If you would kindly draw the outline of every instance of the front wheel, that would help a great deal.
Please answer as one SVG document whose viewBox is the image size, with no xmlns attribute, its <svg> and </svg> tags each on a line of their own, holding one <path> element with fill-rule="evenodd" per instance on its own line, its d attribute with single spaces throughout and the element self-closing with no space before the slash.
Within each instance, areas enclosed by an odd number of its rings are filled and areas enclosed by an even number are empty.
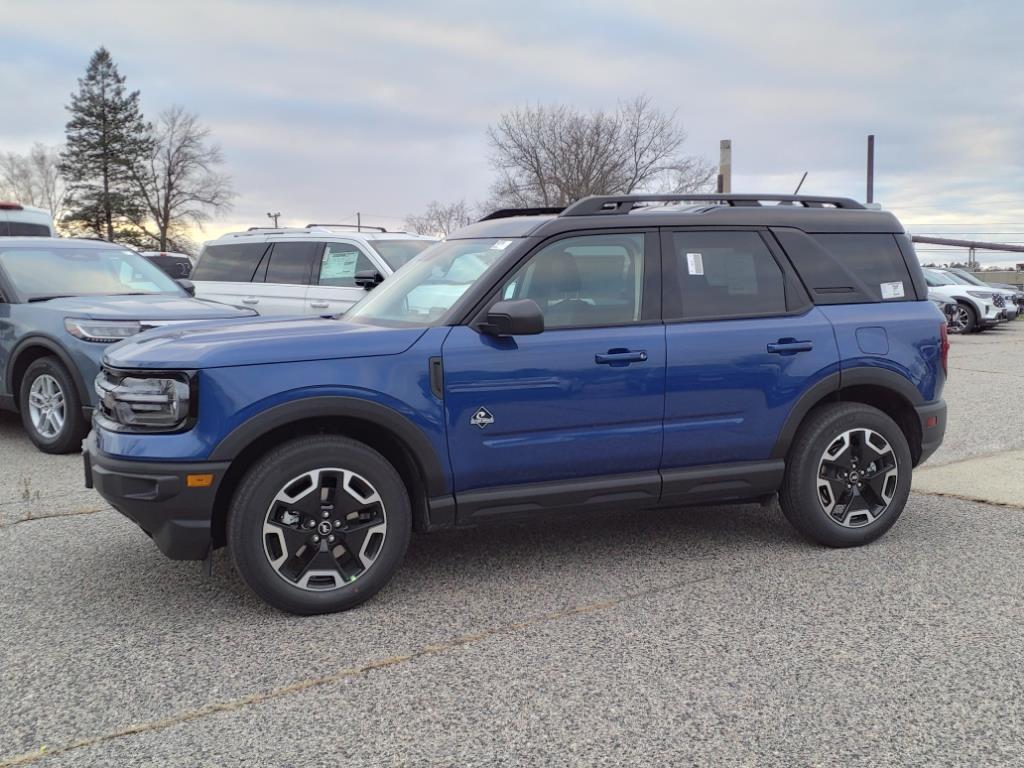
<svg viewBox="0 0 1024 768">
<path fill-rule="evenodd" d="M 834 403 L 816 409 L 801 427 L 789 457 L 780 497 L 781 508 L 793 526 L 807 537 L 826 546 L 847 547 L 869 543 L 887 531 L 902 513 L 910 492 L 912 463 L 908 442 L 902 431 L 889 416 L 875 408 L 860 403 Z"/>
<path fill-rule="evenodd" d="M 965 334 L 974 332 L 978 327 L 978 316 L 976 310 L 970 305 L 963 303 L 958 303 L 952 310 L 948 325 L 950 333 Z"/>
<path fill-rule="evenodd" d="M 343 437 L 325 435 L 292 440 L 266 455 L 249 470 L 237 489 L 229 509 L 227 539 L 232 558 L 244 581 L 266 602 L 288 612 L 307 615 L 347 610 L 372 597 L 389 581 L 404 557 L 411 534 L 411 512 L 407 491 L 395 468 L 381 455 L 364 444 Z"/>
<path fill-rule="evenodd" d="M 19 394 L 19 407 L 23 425 L 33 443 L 43 452 L 54 454 L 62 454 L 80 450 L 82 440 L 88 430 L 88 424 L 84 416 L 76 387 L 68 370 L 57 358 L 48 356 L 36 360 L 29 365 L 22 379 Z"/>
</svg>

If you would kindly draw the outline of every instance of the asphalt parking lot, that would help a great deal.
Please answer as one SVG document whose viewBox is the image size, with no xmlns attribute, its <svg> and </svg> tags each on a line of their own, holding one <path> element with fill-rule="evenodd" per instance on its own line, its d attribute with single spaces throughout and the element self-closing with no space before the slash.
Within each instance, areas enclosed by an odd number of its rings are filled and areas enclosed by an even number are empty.
<svg viewBox="0 0 1024 768">
<path fill-rule="evenodd" d="M 700 508 L 557 519 L 544 526 L 517 526 L 416 537 L 400 574 L 375 600 L 348 614 L 299 619 L 273 611 L 251 596 L 220 552 L 211 579 L 196 564 L 167 561 L 138 530 L 82 487 L 80 458 L 37 455 L 12 417 L 0 415 L 0 712 L 0 765 L 86 766 L 417 765 L 1021 765 L 1024 744 L 1024 480 L 1016 479 L 1019 502 L 988 505 L 978 493 L 914 493 L 897 527 L 870 547 L 836 552 L 799 540 L 775 507 Z M 946 443 L 930 464 L 936 477 L 953 476 L 964 460 L 1024 449 L 1024 321 L 980 335 L 954 339 L 946 397 L 951 410 Z"/>
</svg>

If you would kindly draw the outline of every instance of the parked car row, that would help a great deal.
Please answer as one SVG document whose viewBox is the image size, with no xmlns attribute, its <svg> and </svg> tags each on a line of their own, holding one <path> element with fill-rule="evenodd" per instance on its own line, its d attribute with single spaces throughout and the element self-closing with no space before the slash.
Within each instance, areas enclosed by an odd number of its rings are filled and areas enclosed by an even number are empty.
<svg viewBox="0 0 1024 768">
<path fill-rule="evenodd" d="M 1004 288 L 985 283 L 966 270 L 925 268 L 923 272 L 928 286 L 929 297 L 941 305 L 948 319 L 950 332 L 962 334 L 981 331 L 1017 318 L 1024 307 L 1024 293 L 1015 289 L 1011 286 Z"/>
</svg>

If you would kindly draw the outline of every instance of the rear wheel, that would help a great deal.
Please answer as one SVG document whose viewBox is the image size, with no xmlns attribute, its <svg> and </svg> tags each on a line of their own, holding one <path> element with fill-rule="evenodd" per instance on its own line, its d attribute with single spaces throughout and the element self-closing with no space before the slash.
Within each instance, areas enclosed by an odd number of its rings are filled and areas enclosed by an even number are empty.
<svg viewBox="0 0 1024 768">
<path fill-rule="evenodd" d="M 285 611 L 300 614 L 316 614 L 347 610 L 374 596 L 390 579 L 403 559 L 411 533 L 411 515 L 408 495 L 400 476 L 386 459 L 364 444 L 340 436 L 318 436 L 294 440 L 269 453 L 252 467 L 237 489 L 229 511 L 227 544 L 242 579 L 265 601 Z"/>
<path fill-rule="evenodd" d="M 978 327 L 978 318 L 976 310 L 972 306 L 962 303 L 957 303 L 951 313 L 949 323 L 949 330 L 953 333 L 965 334 L 974 332 Z"/>
<path fill-rule="evenodd" d="M 70 374 L 57 357 L 48 356 L 36 360 L 29 365 L 22 379 L 19 391 L 19 407 L 23 425 L 33 443 L 43 452 L 55 454 L 69 453 L 81 450 L 81 442 L 89 428 L 83 413 L 77 390 Z"/>
<path fill-rule="evenodd" d="M 796 529 L 816 542 L 833 547 L 857 546 L 872 541 L 890 529 L 903 511 L 910 491 L 912 458 L 905 435 L 891 418 L 875 408 L 860 403 L 836 403 L 817 408 L 800 429 L 789 458 L 780 497 L 783 512 Z"/>
</svg>

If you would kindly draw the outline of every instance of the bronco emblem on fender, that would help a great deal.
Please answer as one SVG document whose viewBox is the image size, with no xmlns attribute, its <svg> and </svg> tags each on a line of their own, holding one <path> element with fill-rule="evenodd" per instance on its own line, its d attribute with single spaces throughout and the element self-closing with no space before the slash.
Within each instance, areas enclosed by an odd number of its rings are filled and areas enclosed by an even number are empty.
<svg viewBox="0 0 1024 768">
<path fill-rule="evenodd" d="M 494 422 L 494 418 L 490 412 L 485 408 L 479 407 L 473 415 L 470 421 L 472 425 L 477 426 L 482 429 Z"/>
</svg>

